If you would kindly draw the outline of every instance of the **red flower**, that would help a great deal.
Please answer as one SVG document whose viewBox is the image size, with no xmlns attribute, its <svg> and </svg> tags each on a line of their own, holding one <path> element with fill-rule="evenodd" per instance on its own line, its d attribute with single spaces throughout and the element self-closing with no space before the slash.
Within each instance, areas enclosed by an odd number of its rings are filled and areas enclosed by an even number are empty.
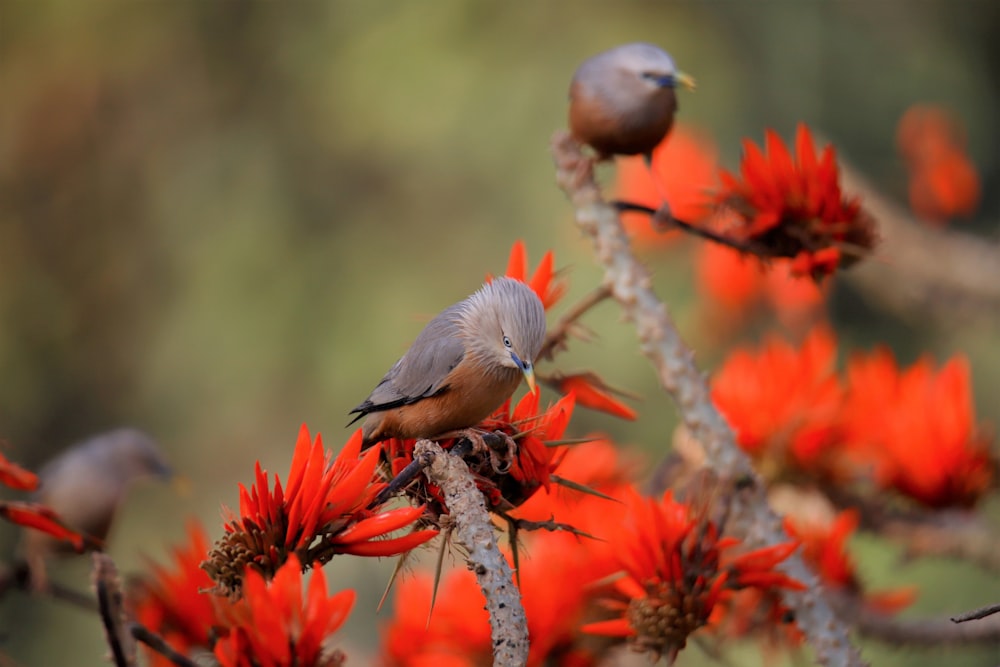
<svg viewBox="0 0 1000 667">
<path fill-rule="evenodd" d="M 697 516 L 687 505 L 677 502 L 668 491 L 660 501 L 643 498 L 635 491 L 627 501 L 627 512 L 617 546 L 624 575 L 613 583 L 617 596 L 607 601 L 607 607 L 618 617 L 585 625 L 585 632 L 627 639 L 634 649 L 667 656 L 672 663 L 692 632 L 717 621 L 716 605 L 724 604 L 736 590 L 753 589 L 770 592 L 780 589 L 802 589 L 801 584 L 774 570 L 775 566 L 789 556 L 797 545 L 789 543 L 756 550 L 733 556 L 729 552 L 740 542 L 733 538 L 721 538 L 716 525 L 704 516 Z"/>
<path fill-rule="evenodd" d="M 899 369 L 891 352 L 881 348 L 867 356 L 856 356 L 850 360 L 848 368 L 850 387 L 847 408 L 847 421 L 850 431 L 850 446 L 854 454 L 874 465 L 876 480 L 883 488 L 892 488 L 930 507 L 972 507 L 992 485 L 993 477 L 989 441 L 983 428 L 976 424 L 972 400 L 968 363 L 963 357 L 955 357 L 937 371 L 930 359 L 924 357 L 904 372 Z"/>
<path fill-rule="evenodd" d="M 148 564 L 151 573 L 139 579 L 129 587 L 128 596 L 132 612 L 139 623 L 160 636 L 172 647 L 182 654 L 189 655 L 192 648 L 210 649 L 215 629 L 222 624 L 218 611 L 229 603 L 204 591 L 211 589 L 214 583 L 200 565 L 209 549 L 209 541 L 203 527 L 195 521 L 188 525 L 188 544 L 173 550 L 173 569 L 152 562 Z M 152 667 L 168 667 L 174 663 L 151 649 L 147 654 Z"/>
<path fill-rule="evenodd" d="M 810 333 L 799 350 L 779 339 L 768 339 L 759 351 L 737 350 L 726 360 L 713 379 L 712 397 L 735 431 L 739 445 L 761 463 L 764 473 L 772 477 L 795 471 L 806 471 L 815 474 L 835 474 L 836 462 L 831 458 L 837 453 L 832 447 L 842 439 L 841 415 L 843 391 L 834 366 L 836 353 L 835 340 L 826 329 L 817 329 Z"/>
<path fill-rule="evenodd" d="M 531 644 L 527 663 L 528 667 L 597 664 L 593 642 L 584 640 L 578 628 L 593 603 L 598 589 L 587 584 L 612 574 L 615 566 L 613 559 L 602 557 L 591 559 L 590 545 L 608 546 L 603 542 L 579 539 L 568 533 L 537 532 L 526 536 L 524 548 L 528 556 L 521 559 L 519 581 Z M 492 664 L 490 627 L 481 592 L 473 574 L 468 569 L 453 569 L 444 574 L 433 611 L 430 607 L 433 584 L 430 575 L 418 574 L 403 581 L 397 591 L 393 618 L 382 630 L 382 664 L 388 667 L 420 667 L 440 664 L 470 666 Z"/>
<path fill-rule="evenodd" d="M 12 489 L 24 491 L 32 491 L 36 489 L 38 485 L 38 479 L 35 474 L 10 461 L 0 453 L 0 483 Z"/>
<path fill-rule="evenodd" d="M 382 646 L 380 663 L 385 667 L 432 667 L 438 665 L 469 667 L 492 664 L 491 635 L 488 615 L 484 607 L 483 596 L 473 574 L 467 570 L 451 570 L 443 575 L 437 597 L 431 611 L 431 598 L 434 584 L 429 574 L 417 573 L 402 580 L 397 587 L 393 618 L 381 628 Z"/>
<path fill-rule="evenodd" d="M 790 518 L 786 518 L 785 527 L 790 536 L 800 540 L 803 548 L 802 555 L 804 560 L 813 567 L 825 585 L 835 589 L 845 589 L 856 595 L 862 595 L 862 586 L 857 574 L 856 566 L 847 551 L 847 542 L 857 527 L 859 519 L 856 510 L 846 510 L 839 513 L 832 522 L 826 523 Z M 913 602 L 915 595 L 913 588 L 865 594 L 866 602 L 875 609 L 887 613 L 898 611 Z"/>
<path fill-rule="evenodd" d="M 591 372 L 586 372 L 568 375 L 554 373 L 549 379 L 550 383 L 556 387 L 561 394 L 575 394 L 577 404 L 594 410 L 601 411 L 628 420 L 634 420 L 637 416 L 636 411 L 613 396 L 615 390 L 608 387 L 600 377 Z"/>
<path fill-rule="evenodd" d="M 75 531 L 64 525 L 61 518 L 49 507 L 34 502 L 0 501 L 0 516 L 13 523 L 29 528 L 43 532 L 57 539 L 69 542 L 78 553 L 82 553 L 88 549 L 102 548 L 101 541 L 97 539 Z"/>
<path fill-rule="evenodd" d="M 266 472 L 256 465 L 256 482 L 249 492 L 240 484 L 240 513 L 238 517 L 229 512 L 225 536 L 216 544 L 204 566 L 217 585 L 217 591 L 239 598 L 244 568 L 248 565 L 267 577 L 272 576 L 291 554 L 298 554 L 300 562 L 328 562 L 336 553 L 366 556 L 391 556 L 410 550 L 434 537 L 436 530 L 414 531 L 402 537 L 385 539 L 389 533 L 414 524 L 423 514 L 423 507 L 405 507 L 384 512 L 371 505 L 385 484 L 375 479 L 380 447 L 371 447 L 360 459 L 361 431 L 355 433 L 331 463 L 332 455 L 324 449 L 319 435 L 311 445 L 308 429 L 303 425 L 300 431 L 285 491 L 276 476 L 273 490 Z"/>
<path fill-rule="evenodd" d="M 480 466 L 473 466 L 472 470 L 491 510 L 508 510 L 518 506 L 542 487 L 548 488 L 551 482 L 551 473 L 555 471 L 566 452 L 566 447 L 550 447 L 545 443 L 562 439 L 573 410 L 574 398 L 572 394 L 564 397 L 544 412 L 539 412 L 540 393 L 527 392 L 511 413 L 509 399 L 490 417 L 479 424 L 477 428 L 488 433 L 499 431 L 513 439 L 517 445 L 512 457 L 508 459 L 506 453 L 497 452 Z M 391 472 L 393 477 L 412 462 L 416 439 L 390 439 L 384 443 Z M 439 489 L 431 485 L 410 486 L 408 493 L 420 502 L 430 502 L 439 505 L 430 514 L 445 513 Z M 455 443 L 454 439 L 442 441 L 441 446 L 449 450 Z"/>
<path fill-rule="evenodd" d="M 619 158 L 617 170 L 617 198 L 656 209 L 663 204 L 662 197 L 666 194 L 672 214 L 677 218 L 693 224 L 699 223 L 711 213 L 712 205 L 711 191 L 716 187 L 717 150 L 713 140 L 708 134 L 693 126 L 678 123 L 654 150 L 652 156 L 652 166 L 648 168 L 641 156 Z M 625 215 L 623 220 L 630 234 L 643 242 L 661 244 L 677 238 L 677 234 L 666 234 L 656 230 L 650 223 L 648 215 L 637 216 Z"/>
<path fill-rule="evenodd" d="M 552 251 L 546 252 L 529 281 L 527 274 L 527 253 L 523 241 L 517 240 L 512 247 L 505 276 L 527 283 L 541 300 L 546 311 L 557 302 L 565 293 L 568 287 L 564 281 L 555 280 L 554 259 Z"/>
<path fill-rule="evenodd" d="M 506 509 L 519 506 L 540 488 L 549 489 L 552 475 L 566 454 L 568 448 L 548 446 L 548 442 L 560 440 L 563 436 L 572 415 L 576 397 L 572 393 L 563 397 L 544 412 L 539 412 L 540 393 L 527 392 L 510 412 L 510 400 L 481 425 L 485 430 L 502 431 L 517 441 L 517 453 L 509 472 L 494 480 L 498 494 L 486 493 L 491 507 Z"/>
<path fill-rule="evenodd" d="M 740 179 L 723 169 L 721 174 L 722 188 L 717 201 L 730 207 L 737 215 L 736 236 L 753 247 L 755 252 L 764 257 L 788 257 L 794 259 L 793 268 L 797 273 L 819 277 L 829 274 L 839 266 L 847 266 L 871 249 L 874 243 L 873 222 L 856 200 L 848 200 L 841 194 L 835 151 L 828 145 L 818 157 L 808 128 L 800 123 L 796 138 L 797 161 L 793 159 L 779 136 L 769 129 L 766 134 L 766 155 L 751 141 L 745 140 Z"/>
<path fill-rule="evenodd" d="M 730 330 L 744 324 L 755 308 L 766 305 L 789 330 L 801 331 L 823 316 L 827 283 L 820 285 L 807 277 L 793 274 L 790 260 L 782 259 L 771 260 L 766 268 L 759 258 L 716 243 L 702 244 L 699 251 L 697 273 L 699 290 L 708 300 L 710 321 L 708 326 L 714 335 L 719 329 Z"/>
<path fill-rule="evenodd" d="M 930 105 L 914 105 L 904 115 L 897 126 L 897 144 L 910 172 L 909 194 L 911 207 L 917 215 L 933 223 L 940 225 L 955 217 L 972 215 L 978 206 L 981 194 L 980 179 L 975 167 L 966 152 L 965 132 L 959 121 L 946 109 Z"/>
<path fill-rule="evenodd" d="M 227 628 L 215 646 L 214 655 L 221 667 L 340 667 L 346 658 L 341 651 L 329 649 L 326 645 L 330 636 L 338 630 L 348 616 L 355 601 L 354 590 L 345 590 L 332 596 L 328 594 L 325 576 L 321 567 L 315 566 L 304 599 L 302 587 L 302 567 L 294 552 L 275 573 L 270 581 L 253 569 L 247 570 L 243 601 L 226 609 Z"/>
</svg>

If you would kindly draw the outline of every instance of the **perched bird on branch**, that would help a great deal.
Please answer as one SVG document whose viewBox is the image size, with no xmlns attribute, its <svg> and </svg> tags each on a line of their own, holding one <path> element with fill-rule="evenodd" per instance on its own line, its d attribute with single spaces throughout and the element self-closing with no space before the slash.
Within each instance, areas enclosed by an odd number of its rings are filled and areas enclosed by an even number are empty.
<svg viewBox="0 0 1000 667">
<path fill-rule="evenodd" d="M 161 451 L 151 437 L 136 429 L 120 428 L 91 437 L 74 445 L 43 466 L 38 475 L 40 481 L 35 500 L 56 512 L 66 526 L 100 543 L 107 537 L 111 524 L 128 488 L 134 482 L 147 477 L 170 478 L 173 474 Z M 50 557 L 74 552 L 70 544 L 39 531 L 25 528 L 21 548 L 31 574 L 32 587 L 43 590 L 47 584 L 45 561 Z"/>
<path fill-rule="evenodd" d="M 366 399 L 350 412 L 359 414 L 353 422 L 366 416 L 362 429 L 365 448 L 388 438 L 430 438 L 474 426 L 495 411 L 515 391 L 523 376 L 532 391 L 536 391 L 533 364 L 541 348 L 546 330 L 544 308 L 534 291 L 521 281 L 501 276 L 489 282 L 469 297 L 447 308 L 428 323 L 405 354 L 396 362 Z"/>
<path fill-rule="evenodd" d="M 678 82 L 692 89 L 695 83 L 691 77 L 677 70 L 671 56 L 657 46 L 646 43 L 630 43 L 593 56 L 581 64 L 573 77 L 570 89 L 569 123 L 571 132 L 577 140 L 594 148 L 602 158 L 618 154 L 627 155 L 642 154 L 650 162 L 653 149 L 660 143 L 670 130 L 677 107 L 675 88 Z"/>
</svg>

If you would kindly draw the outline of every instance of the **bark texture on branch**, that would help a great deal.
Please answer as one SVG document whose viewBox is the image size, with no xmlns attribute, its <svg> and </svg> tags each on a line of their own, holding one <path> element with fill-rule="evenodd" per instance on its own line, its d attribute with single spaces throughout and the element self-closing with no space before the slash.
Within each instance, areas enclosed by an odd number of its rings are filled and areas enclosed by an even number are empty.
<svg viewBox="0 0 1000 667">
<path fill-rule="evenodd" d="M 754 471 L 748 458 L 737 445 L 732 430 L 712 402 L 707 381 L 694 362 L 693 353 L 683 342 L 664 305 L 652 291 L 650 273 L 634 256 L 616 210 L 604 201 L 593 175 L 593 161 L 582 154 L 579 145 L 565 131 L 556 133 L 551 144 L 557 171 L 557 182 L 573 204 L 577 224 L 592 240 L 597 258 L 605 271 L 605 282 L 626 316 L 636 327 L 642 352 L 649 358 L 663 387 L 677 404 L 686 428 L 705 447 L 708 463 L 723 483 L 731 487 L 731 503 L 728 527 L 752 547 L 780 544 L 789 541 L 779 519 L 768 506 L 763 484 Z M 785 602 L 796 611 L 796 620 L 821 665 L 858 666 L 865 664 L 850 640 L 848 626 L 837 617 L 822 594 L 819 581 L 796 553 L 780 566 L 788 574 L 806 585 L 806 591 L 785 591 Z"/>
<path fill-rule="evenodd" d="M 427 440 L 416 442 L 414 458 L 428 457 L 432 462 L 424 469 L 428 480 L 441 488 L 450 515 L 454 523 L 453 537 L 467 553 L 467 561 L 484 594 L 491 624 L 494 662 L 494 667 L 521 667 L 526 664 L 529 645 L 526 618 L 519 591 L 515 585 L 513 572 L 499 548 L 495 529 L 484 502 L 483 496 L 466 464 L 460 457 L 448 455 L 437 443 Z"/>
</svg>

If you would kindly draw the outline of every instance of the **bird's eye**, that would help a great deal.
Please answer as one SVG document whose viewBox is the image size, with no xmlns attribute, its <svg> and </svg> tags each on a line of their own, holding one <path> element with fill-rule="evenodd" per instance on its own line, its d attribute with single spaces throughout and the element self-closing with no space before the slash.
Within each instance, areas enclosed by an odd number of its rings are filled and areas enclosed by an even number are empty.
<svg viewBox="0 0 1000 667">
<path fill-rule="evenodd" d="M 508 348 L 512 347 L 512 343 L 508 336 L 504 336 L 503 339 L 503 344 Z"/>
<path fill-rule="evenodd" d="M 673 88 L 675 84 L 675 77 L 670 74 L 666 74 L 650 71 L 645 71 L 641 73 L 641 77 L 655 84 L 660 87 L 664 87 Z"/>
</svg>

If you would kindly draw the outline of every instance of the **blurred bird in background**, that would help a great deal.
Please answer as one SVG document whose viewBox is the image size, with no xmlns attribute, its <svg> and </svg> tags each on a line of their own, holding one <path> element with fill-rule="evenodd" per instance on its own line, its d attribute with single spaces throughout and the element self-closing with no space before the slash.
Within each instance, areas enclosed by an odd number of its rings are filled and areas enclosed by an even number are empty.
<svg viewBox="0 0 1000 667">
<path fill-rule="evenodd" d="M 73 445 L 43 466 L 38 475 L 40 483 L 34 499 L 55 511 L 66 525 L 100 543 L 106 539 L 117 511 L 132 483 L 147 478 L 171 479 L 174 475 L 155 441 L 144 432 L 130 428 L 121 428 L 96 435 Z M 29 569 L 32 588 L 43 591 L 48 585 L 46 562 L 52 557 L 76 553 L 70 544 L 36 530 L 24 529 L 21 545 L 21 553 Z"/>
</svg>

